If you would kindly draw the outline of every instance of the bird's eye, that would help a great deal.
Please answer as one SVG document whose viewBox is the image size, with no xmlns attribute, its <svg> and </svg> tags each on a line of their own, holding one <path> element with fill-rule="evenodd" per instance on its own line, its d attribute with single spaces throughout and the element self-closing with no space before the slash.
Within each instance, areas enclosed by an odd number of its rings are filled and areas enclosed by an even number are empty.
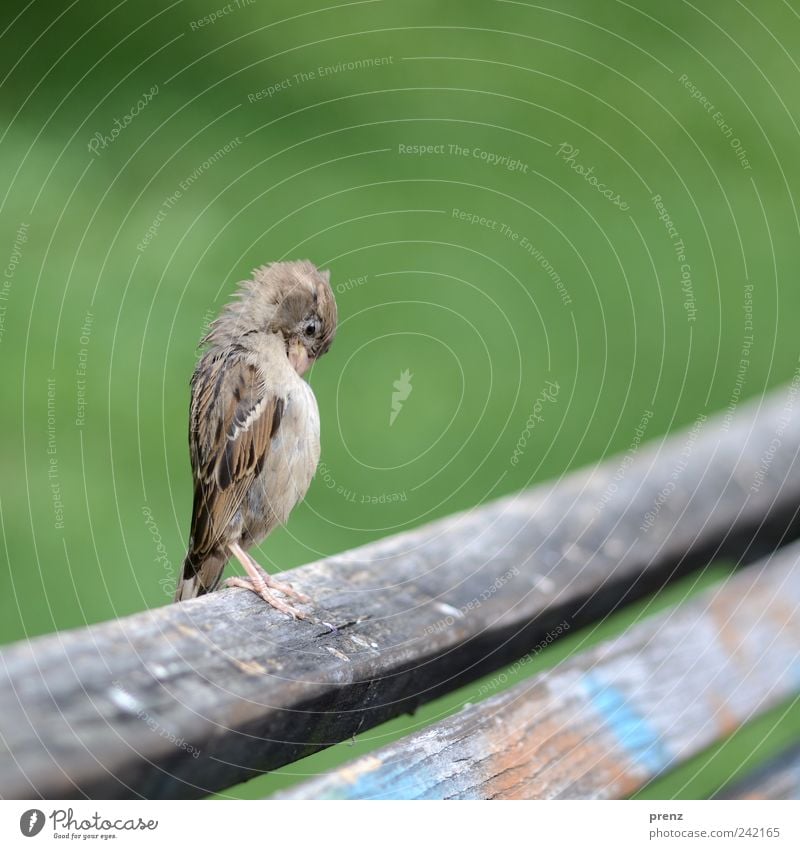
<svg viewBox="0 0 800 849">
<path fill-rule="evenodd" d="M 317 326 L 314 321 L 309 321 L 305 326 L 304 331 L 305 335 L 311 337 L 316 333 Z"/>
</svg>

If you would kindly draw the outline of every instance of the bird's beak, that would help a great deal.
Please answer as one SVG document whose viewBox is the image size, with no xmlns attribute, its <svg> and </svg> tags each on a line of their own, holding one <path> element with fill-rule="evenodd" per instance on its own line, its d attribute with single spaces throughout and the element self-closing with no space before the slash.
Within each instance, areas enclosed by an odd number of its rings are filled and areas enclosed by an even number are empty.
<svg viewBox="0 0 800 849">
<path fill-rule="evenodd" d="M 288 357 L 289 361 L 297 373 L 302 376 L 308 369 L 311 364 L 311 359 L 304 343 L 298 338 L 292 338 L 288 344 Z"/>
</svg>

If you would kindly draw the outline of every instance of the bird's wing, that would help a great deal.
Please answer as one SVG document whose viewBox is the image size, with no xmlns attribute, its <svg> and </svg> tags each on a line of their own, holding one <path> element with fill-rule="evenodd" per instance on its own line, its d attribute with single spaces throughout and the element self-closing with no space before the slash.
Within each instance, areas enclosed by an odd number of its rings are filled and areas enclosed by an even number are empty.
<svg viewBox="0 0 800 849">
<path fill-rule="evenodd" d="M 261 369 L 236 351 L 206 354 L 193 375 L 189 442 L 194 480 L 194 501 L 190 542 L 190 557 L 200 564 L 218 544 L 262 466 L 272 439 L 279 428 L 285 404 L 283 398 L 270 391 Z"/>
</svg>

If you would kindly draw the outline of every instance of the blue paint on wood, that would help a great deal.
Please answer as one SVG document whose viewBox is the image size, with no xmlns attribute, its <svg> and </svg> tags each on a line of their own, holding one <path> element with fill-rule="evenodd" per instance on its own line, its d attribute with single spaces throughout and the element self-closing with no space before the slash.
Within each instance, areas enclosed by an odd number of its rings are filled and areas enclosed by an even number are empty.
<svg viewBox="0 0 800 849">
<path fill-rule="evenodd" d="M 603 723 L 615 736 L 631 761 L 651 773 L 663 771 L 671 765 L 671 759 L 656 730 L 641 714 L 636 711 L 624 693 L 620 689 L 593 673 L 588 673 L 583 676 L 582 682 L 588 694 L 592 708 L 597 712 Z"/>
<path fill-rule="evenodd" d="M 352 781 L 346 780 L 337 772 L 318 798 L 325 799 L 368 799 L 391 800 L 426 799 L 441 799 L 449 795 L 448 788 L 450 779 L 429 769 L 423 763 L 409 764 L 400 761 L 395 762 L 385 762 L 373 769 L 366 768 Z M 477 794 L 469 798 L 481 798 Z"/>
</svg>

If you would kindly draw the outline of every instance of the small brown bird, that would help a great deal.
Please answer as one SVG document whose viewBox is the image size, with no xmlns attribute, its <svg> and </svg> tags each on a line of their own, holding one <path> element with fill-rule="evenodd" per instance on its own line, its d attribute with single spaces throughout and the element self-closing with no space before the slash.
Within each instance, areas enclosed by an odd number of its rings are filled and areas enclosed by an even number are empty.
<svg viewBox="0 0 800 849">
<path fill-rule="evenodd" d="M 311 599 L 267 574 L 247 552 L 263 540 L 276 526 L 285 522 L 294 506 L 304 497 L 318 465 L 320 451 L 318 406 L 312 390 L 302 377 L 313 362 L 329 350 L 336 330 L 337 310 L 327 271 L 319 271 L 310 261 L 278 262 L 254 270 L 252 279 L 241 283 L 235 300 L 224 308 L 200 344 L 210 346 L 197 364 L 192 378 L 189 439 L 194 485 L 194 498 L 189 545 L 174 600 L 182 601 L 217 589 L 226 563 L 232 555 L 243 565 L 248 578 L 229 578 L 225 585 L 251 589 L 271 605 L 290 616 L 309 619 L 308 615 L 277 596 L 275 591 L 304 604 Z"/>
</svg>

